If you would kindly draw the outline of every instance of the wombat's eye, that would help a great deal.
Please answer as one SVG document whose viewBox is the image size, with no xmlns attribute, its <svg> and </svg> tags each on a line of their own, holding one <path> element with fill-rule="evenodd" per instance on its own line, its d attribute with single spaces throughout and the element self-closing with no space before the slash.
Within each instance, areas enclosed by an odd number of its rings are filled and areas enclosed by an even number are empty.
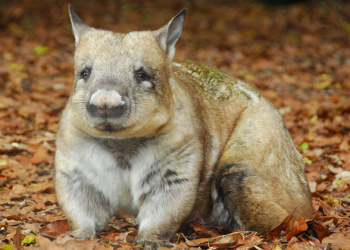
<svg viewBox="0 0 350 250">
<path fill-rule="evenodd" d="M 150 81 L 150 77 L 142 68 L 136 71 L 135 72 L 135 76 L 137 80 L 137 81 L 141 82 L 146 81 Z"/>
<path fill-rule="evenodd" d="M 79 74 L 79 76 L 80 78 L 85 80 L 90 76 L 91 70 L 87 68 L 84 68 Z"/>
</svg>

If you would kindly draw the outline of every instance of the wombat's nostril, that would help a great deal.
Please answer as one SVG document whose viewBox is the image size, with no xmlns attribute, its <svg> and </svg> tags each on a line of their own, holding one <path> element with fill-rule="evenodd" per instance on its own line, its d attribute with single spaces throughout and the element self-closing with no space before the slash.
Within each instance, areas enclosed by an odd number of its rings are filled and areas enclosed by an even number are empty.
<svg viewBox="0 0 350 250">
<path fill-rule="evenodd" d="M 86 107 L 89 114 L 96 117 L 112 118 L 116 118 L 122 115 L 126 109 L 126 105 L 119 93 L 113 90 L 98 89 L 91 97 L 90 100 L 86 103 Z"/>
<path fill-rule="evenodd" d="M 117 118 L 121 116 L 125 113 L 127 105 L 125 104 L 117 106 L 109 107 L 106 105 L 102 106 L 97 106 L 88 102 L 86 104 L 86 108 L 88 112 L 91 116 L 105 118 Z"/>
</svg>

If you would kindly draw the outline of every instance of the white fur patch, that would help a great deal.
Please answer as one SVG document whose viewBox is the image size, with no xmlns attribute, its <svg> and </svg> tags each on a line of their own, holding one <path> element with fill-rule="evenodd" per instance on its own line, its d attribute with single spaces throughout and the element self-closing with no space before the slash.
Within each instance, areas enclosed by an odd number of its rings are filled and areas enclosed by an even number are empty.
<svg viewBox="0 0 350 250">
<path fill-rule="evenodd" d="M 125 102 L 124 100 L 123 102 L 121 95 L 117 92 L 115 90 L 111 90 L 99 89 L 91 96 L 90 100 L 90 104 L 101 107 L 106 106 L 110 108 L 115 107 L 117 107 L 124 104 Z"/>
<path fill-rule="evenodd" d="M 142 84 L 147 88 L 151 88 L 152 87 L 152 83 L 148 81 L 142 81 Z"/>
</svg>

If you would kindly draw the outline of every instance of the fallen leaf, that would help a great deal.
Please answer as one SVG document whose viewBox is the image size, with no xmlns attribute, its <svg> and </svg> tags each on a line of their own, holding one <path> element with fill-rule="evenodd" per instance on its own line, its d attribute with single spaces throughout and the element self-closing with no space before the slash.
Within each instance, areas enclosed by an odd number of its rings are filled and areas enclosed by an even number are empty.
<svg viewBox="0 0 350 250">
<path fill-rule="evenodd" d="M 13 237 L 14 244 L 16 248 L 20 250 L 20 249 L 24 249 L 23 248 L 21 244 L 21 237 L 20 235 L 21 231 L 19 227 L 17 227 L 16 230 L 16 232 Z"/>
<path fill-rule="evenodd" d="M 317 121 L 318 117 L 318 115 L 315 115 L 311 117 L 309 121 L 312 123 L 315 123 Z"/>
<path fill-rule="evenodd" d="M 49 150 L 48 149 L 43 147 L 39 147 L 37 151 L 35 153 L 33 157 L 30 161 L 32 164 L 47 163 L 51 161 L 53 157 L 49 154 Z"/>
<path fill-rule="evenodd" d="M 114 240 L 119 236 L 121 232 L 118 230 L 114 228 L 107 234 L 109 235 L 104 236 L 100 236 L 108 242 L 112 241 L 116 241 Z"/>
<path fill-rule="evenodd" d="M 5 217 L 9 220 L 22 221 L 24 220 L 24 217 L 19 215 L 12 215 Z"/>
<path fill-rule="evenodd" d="M 25 223 L 25 225 L 24 225 L 26 229 L 30 230 L 30 231 L 35 233 L 36 234 L 38 233 L 40 229 L 38 224 L 34 223 Z"/>
<path fill-rule="evenodd" d="M 21 244 L 22 246 L 26 245 L 27 246 L 33 243 L 34 241 L 35 243 L 35 235 L 31 234 L 27 234 L 29 235 L 26 235 L 24 239 L 22 240 Z"/>
<path fill-rule="evenodd" d="M 16 185 L 13 185 L 11 193 L 12 196 L 19 195 L 21 195 L 26 192 L 26 187 L 22 185 L 18 184 L 14 184 Z"/>
<path fill-rule="evenodd" d="M 308 150 L 309 148 L 309 146 L 307 142 L 303 142 L 298 148 L 300 150 Z"/>
<path fill-rule="evenodd" d="M 36 46 L 33 50 L 34 53 L 38 55 L 41 55 L 46 54 L 50 52 L 50 48 L 46 46 Z"/>
<path fill-rule="evenodd" d="M 9 245 L 5 245 L 1 247 L 0 246 L 0 250 L 14 250 L 13 246 Z"/>
<path fill-rule="evenodd" d="M 282 231 L 288 232 L 290 227 L 290 222 L 293 215 L 296 210 L 295 208 L 294 211 L 288 216 L 283 220 L 281 224 L 267 233 L 266 233 L 265 237 L 266 237 L 271 240 L 279 236 Z"/>
<path fill-rule="evenodd" d="M 63 245 L 62 244 L 62 249 L 68 249 L 81 250 L 85 250 L 89 249 L 94 250 L 108 250 L 108 249 L 112 250 L 113 248 L 113 246 L 109 245 L 108 246 L 104 246 L 95 241 L 88 240 L 84 240 L 78 241 L 74 240 L 76 241 L 69 241 Z M 50 248 L 49 248 L 50 250 L 52 249 Z M 130 250 L 130 247 L 129 248 Z"/>
<path fill-rule="evenodd" d="M 185 240 L 187 245 L 191 247 L 198 247 L 202 244 L 205 243 L 207 244 L 210 240 L 210 238 L 204 238 L 191 240 L 187 239 L 184 235 Z"/>
<path fill-rule="evenodd" d="M 68 221 L 55 221 L 57 222 L 50 223 L 46 225 L 42 228 L 39 231 L 40 234 L 44 236 L 49 238 L 54 239 L 58 236 L 65 233 L 69 230 L 69 225 Z"/>
<path fill-rule="evenodd" d="M 65 248 L 59 245 L 53 244 L 52 241 L 47 238 L 44 237 L 40 235 L 37 235 L 36 237 L 36 241 L 40 248 L 41 249 L 47 249 L 54 250 L 63 249 Z"/>
<path fill-rule="evenodd" d="M 345 236 L 343 233 L 334 233 L 327 237 L 322 240 L 322 243 L 329 243 L 336 246 L 339 249 L 350 249 L 350 238 Z"/>
<path fill-rule="evenodd" d="M 298 218 L 294 223 L 293 230 L 291 232 L 287 234 L 286 239 L 288 241 L 293 237 L 303 232 L 308 230 L 308 226 L 306 222 L 303 218 Z"/>
<path fill-rule="evenodd" d="M 220 235 L 217 231 L 216 229 L 207 227 L 207 226 L 200 223 L 194 222 L 190 223 L 190 225 L 195 231 L 199 233 L 200 236 L 205 238 L 210 237 L 215 238 L 213 237 L 218 237 Z"/>
</svg>

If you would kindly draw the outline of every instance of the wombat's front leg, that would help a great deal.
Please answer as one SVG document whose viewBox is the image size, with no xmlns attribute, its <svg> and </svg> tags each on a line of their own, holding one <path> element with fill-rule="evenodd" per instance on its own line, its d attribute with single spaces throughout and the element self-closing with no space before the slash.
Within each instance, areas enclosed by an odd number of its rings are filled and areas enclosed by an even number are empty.
<svg viewBox="0 0 350 250">
<path fill-rule="evenodd" d="M 79 238 L 88 238 L 95 234 L 97 227 L 104 225 L 110 217 L 111 212 L 110 210 L 111 206 L 108 201 L 101 192 L 96 189 L 87 179 L 82 172 L 77 169 L 70 171 L 56 171 L 56 187 L 57 197 L 59 202 L 66 214 L 72 224 L 72 234 Z"/>
<path fill-rule="evenodd" d="M 188 217 L 194 206 L 198 182 L 198 178 L 190 175 L 182 178 L 176 170 L 167 170 L 161 178 L 161 181 L 156 184 L 153 179 L 147 180 L 145 179 L 142 185 L 144 190 L 139 196 L 138 200 L 141 206 L 137 218 L 139 225 L 139 232 L 137 237 L 135 243 L 149 249 L 158 249 L 159 246 L 165 246 L 166 242 L 171 239 L 171 238 Z"/>
</svg>

